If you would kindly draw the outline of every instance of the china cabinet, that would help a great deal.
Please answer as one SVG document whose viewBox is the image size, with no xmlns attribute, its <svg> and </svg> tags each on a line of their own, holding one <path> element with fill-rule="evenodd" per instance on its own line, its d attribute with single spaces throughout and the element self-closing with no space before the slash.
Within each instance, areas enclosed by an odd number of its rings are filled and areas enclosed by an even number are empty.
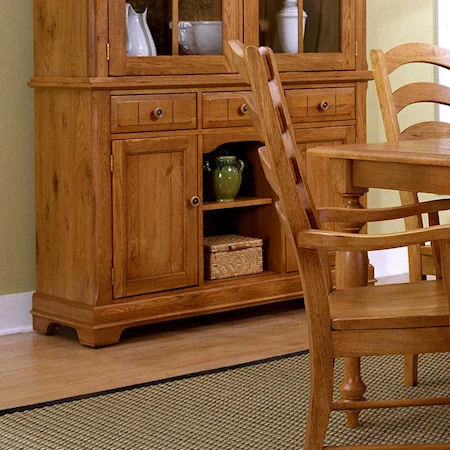
<svg viewBox="0 0 450 450">
<path fill-rule="evenodd" d="M 91 0 L 34 0 L 35 73 L 29 84 L 35 89 L 36 141 L 37 288 L 33 300 L 33 320 L 35 331 L 51 334 L 59 323 L 76 328 L 81 343 L 93 347 L 117 343 L 124 328 L 298 298 L 303 294 L 294 259 L 274 211 L 275 196 L 264 177 L 257 154 L 260 138 L 250 123 L 244 95 L 249 89 L 241 80 L 233 66 L 227 39 L 239 39 L 248 44 L 271 46 L 275 50 L 299 144 L 304 151 L 316 145 L 349 143 L 365 141 L 365 105 L 367 81 L 371 78 L 365 59 L 365 0 Z M 204 238 L 231 234 L 263 239 L 263 273 L 221 280 L 206 280 L 204 274 Z M 225 152 L 245 163 L 239 195 L 233 202 L 215 202 L 203 168 Z M 307 177 L 319 206 L 338 204 L 329 183 L 329 166 L 327 160 L 307 158 Z M 136 15 L 131 26 L 128 14 L 132 9 Z"/>
</svg>

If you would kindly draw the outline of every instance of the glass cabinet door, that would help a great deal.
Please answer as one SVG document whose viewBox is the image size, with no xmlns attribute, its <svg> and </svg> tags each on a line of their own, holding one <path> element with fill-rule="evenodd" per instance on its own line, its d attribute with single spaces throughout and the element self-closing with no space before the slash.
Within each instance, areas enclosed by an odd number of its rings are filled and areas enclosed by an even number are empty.
<svg viewBox="0 0 450 450">
<path fill-rule="evenodd" d="M 240 0 L 110 0 L 110 75 L 151 75 L 224 73 L 232 71 L 231 55 L 226 42 L 230 39 L 242 39 L 242 28 L 238 12 Z"/>
<path fill-rule="evenodd" d="M 261 46 L 270 46 L 278 56 L 279 70 L 286 71 L 354 70 L 355 66 L 356 47 L 355 36 L 356 31 L 355 8 L 355 0 L 243 0 L 247 4 L 243 11 L 249 11 L 245 18 L 244 37 L 246 43 Z"/>
</svg>

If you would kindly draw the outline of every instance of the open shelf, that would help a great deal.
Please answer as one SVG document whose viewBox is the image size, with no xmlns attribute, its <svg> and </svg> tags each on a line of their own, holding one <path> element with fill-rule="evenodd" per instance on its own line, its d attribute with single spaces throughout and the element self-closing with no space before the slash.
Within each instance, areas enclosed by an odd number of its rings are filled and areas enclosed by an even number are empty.
<svg viewBox="0 0 450 450">
<path fill-rule="evenodd" d="M 262 273 L 233 277 L 222 279 L 214 280 L 210 280 L 204 279 L 205 286 L 209 286 L 219 284 L 234 284 L 240 281 L 252 281 L 252 279 L 260 280 L 268 278 L 277 277 L 281 275 L 274 271 L 268 270 L 264 270 Z"/>
<path fill-rule="evenodd" d="M 226 209 L 246 207 L 265 205 L 271 204 L 273 200 L 269 197 L 238 197 L 232 202 L 205 202 L 203 205 L 203 210 L 206 211 Z"/>
</svg>

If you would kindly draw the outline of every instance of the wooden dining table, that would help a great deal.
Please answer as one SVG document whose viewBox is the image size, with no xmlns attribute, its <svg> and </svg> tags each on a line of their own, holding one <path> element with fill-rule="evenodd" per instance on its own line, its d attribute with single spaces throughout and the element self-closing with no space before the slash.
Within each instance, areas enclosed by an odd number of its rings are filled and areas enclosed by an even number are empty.
<svg viewBox="0 0 450 450">
<path fill-rule="evenodd" d="M 371 188 L 450 195 L 450 139 L 434 139 L 432 140 L 415 140 L 392 143 L 361 144 L 317 147 L 307 150 L 307 157 L 329 157 L 332 182 L 335 191 L 342 199 L 342 206 L 349 208 L 363 208 L 361 198 Z M 362 252 L 339 252 L 336 256 L 336 281 L 338 289 L 367 285 L 368 261 L 367 254 Z M 339 389 L 343 400 L 363 400 L 366 387 L 362 381 L 359 358 L 346 358 L 344 379 Z M 341 231 L 359 233 L 365 224 L 361 223 L 343 224 Z"/>
</svg>

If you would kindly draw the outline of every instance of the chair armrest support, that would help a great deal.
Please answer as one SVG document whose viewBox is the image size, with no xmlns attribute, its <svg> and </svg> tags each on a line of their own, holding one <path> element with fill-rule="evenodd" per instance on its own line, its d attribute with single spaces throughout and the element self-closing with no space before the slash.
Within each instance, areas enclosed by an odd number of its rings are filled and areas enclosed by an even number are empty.
<svg viewBox="0 0 450 450">
<path fill-rule="evenodd" d="M 295 241 L 298 246 L 302 248 L 313 249 L 322 249 L 340 251 L 369 251 L 389 249 L 421 244 L 428 241 L 450 240 L 450 226 L 433 226 L 428 228 L 409 231 L 400 233 L 377 235 L 368 235 L 318 230 L 309 230 L 298 233 L 295 237 Z"/>
<path fill-rule="evenodd" d="M 388 208 L 366 209 L 336 208 L 318 208 L 319 217 L 321 222 L 339 222 L 343 223 L 356 222 L 361 223 L 374 222 L 398 219 L 419 215 L 425 213 L 434 213 L 445 210 L 450 210 L 450 199 L 440 199 L 416 204 Z"/>
</svg>

